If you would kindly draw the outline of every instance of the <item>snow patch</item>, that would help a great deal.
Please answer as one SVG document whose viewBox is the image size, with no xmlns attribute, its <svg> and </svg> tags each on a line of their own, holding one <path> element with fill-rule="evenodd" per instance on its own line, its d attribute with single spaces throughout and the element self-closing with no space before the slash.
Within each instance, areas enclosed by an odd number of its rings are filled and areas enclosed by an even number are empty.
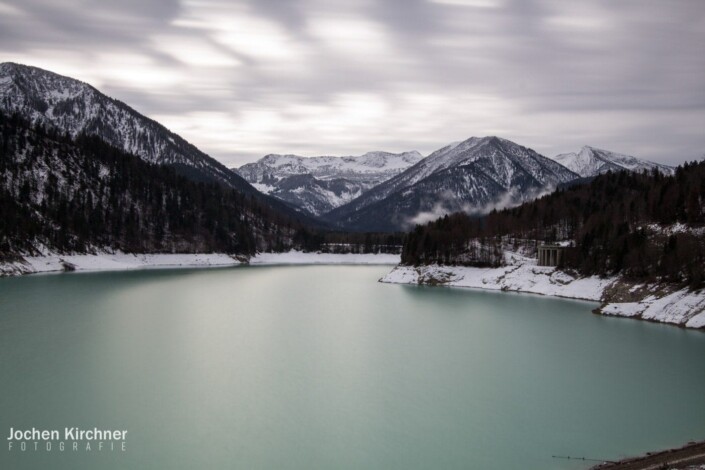
<svg viewBox="0 0 705 470">
<path fill-rule="evenodd" d="M 229 255 L 220 253 L 188 254 L 130 254 L 118 252 L 116 253 L 107 253 L 72 255 L 63 255 L 48 253 L 44 256 L 35 256 L 25 257 L 22 261 L 0 264 L 0 275 L 11 275 L 71 271 L 109 271 L 154 268 L 199 267 L 234 266 L 242 263 Z"/>
<path fill-rule="evenodd" d="M 379 281 L 386 283 L 439 285 L 521 292 L 594 301 L 600 301 L 608 287 L 619 278 L 576 277 L 552 267 L 542 267 L 527 263 L 496 268 L 483 268 L 459 266 L 446 266 L 434 265 L 414 267 L 408 266 L 397 266 Z M 686 289 L 681 289 L 671 293 L 657 295 L 652 293 L 638 302 L 606 303 L 597 310 L 604 315 L 636 318 L 683 326 L 689 328 L 705 328 L 705 289 L 693 292 Z"/>
<path fill-rule="evenodd" d="M 265 194 L 269 194 L 276 189 L 274 186 L 269 185 L 261 183 L 251 183 L 254 188 L 261 192 Z"/>
<path fill-rule="evenodd" d="M 591 277 L 575 278 L 552 267 L 541 267 L 529 264 L 508 266 L 496 268 L 483 268 L 459 266 L 443 266 L 435 265 L 415 267 L 399 266 L 382 278 L 381 282 L 389 283 L 420 284 L 440 284 L 457 287 L 463 287 L 522 292 L 595 301 L 599 301 L 605 288 L 615 280 L 611 278 L 601 279 L 595 276 Z"/>
<path fill-rule="evenodd" d="M 645 307 L 641 303 L 635 302 L 631 302 L 627 303 L 613 303 L 605 305 L 601 308 L 601 312 L 606 315 L 618 316 L 627 317 L 635 317 L 640 316 L 643 311 Z"/>
</svg>

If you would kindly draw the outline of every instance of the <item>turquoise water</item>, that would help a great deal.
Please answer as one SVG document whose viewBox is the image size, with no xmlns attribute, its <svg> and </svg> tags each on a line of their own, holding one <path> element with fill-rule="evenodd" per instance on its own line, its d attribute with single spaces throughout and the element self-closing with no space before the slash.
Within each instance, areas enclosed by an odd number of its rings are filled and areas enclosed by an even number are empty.
<svg viewBox="0 0 705 470">
<path fill-rule="evenodd" d="M 656 324 L 592 315 L 594 304 L 528 295 L 382 284 L 375 282 L 391 268 L 382 266 L 284 266 L 32 276 L 0 279 L 0 426 L 4 449 L 0 450 L 0 468 L 75 469 L 191 469 L 195 468 L 292 469 L 428 469 L 432 468 L 523 469 L 586 468 L 587 464 L 554 459 L 551 455 L 614 458 L 705 438 L 705 333 Z M 126 451 L 7 450 L 9 428 L 62 429 L 67 427 L 127 429 Z"/>
</svg>

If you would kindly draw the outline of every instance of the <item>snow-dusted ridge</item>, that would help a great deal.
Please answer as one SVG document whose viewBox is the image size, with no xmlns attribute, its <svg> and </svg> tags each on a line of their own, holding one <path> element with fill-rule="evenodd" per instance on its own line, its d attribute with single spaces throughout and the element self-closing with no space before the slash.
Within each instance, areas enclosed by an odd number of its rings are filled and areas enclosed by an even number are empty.
<svg viewBox="0 0 705 470">
<path fill-rule="evenodd" d="M 233 170 L 262 192 L 269 194 L 313 215 L 320 215 L 355 199 L 373 187 L 395 176 L 421 160 L 423 156 L 415 151 L 406 152 L 397 154 L 377 151 L 358 156 L 337 157 L 333 156 L 305 157 L 294 155 L 284 155 L 270 154 L 255 162 L 246 164 Z"/>
<path fill-rule="evenodd" d="M 674 168 L 666 165 L 636 158 L 632 156 L 614 152 L 589 146 L 584 146 L 579 152 L 560 154 L 554 157 L 554 160 L 582 177 L 590 177 L 611 171 L 623 171 L 625 170 L 639 172 L 645 170 L 656 169 L 664 174 L 669 175 L 674 173 Z"/>
<path fill-rule="evenodd" d="M 187 168 L 189 173 L 197 175 L 202 180 L 220 182 L 242 191 L 255 193 L 248 183 L 228 169 L 164 126 L 141 114 L 124 103 L 106 95 L 87 83 L 35 67 L 14 63 L 0 63 L 0 110 L 8 114 L 16 112 L 29 121 L 41 123 L 49 127 L 53 127 L 74 137 L 84 134 L 95 136 L 115 147 L 133 154 L 150 163 L 173 166 L 182 169 Z"/>
<path fill-rule="evenodd" d="M 631 293 L 641 292 L 640 299 L 633 302 L 606 302 L 608 290 L 613 289 L 622 282 L 619 278 L 577 277 L 552 267 L 535 266 L 535 262 L 523 260 L 518 264 L 494 268 L 431 265 L 425 266 L 397 266 L 379 281 L 385 283 L 436 285 L 529 293 L 599 302 L 603 304 L 595 311 L 605 315 L 627 317 L 677 325 L 688 328 L 705 328 L 705 289 L 695 293 L 684 289 L 673 291 L 658 285 L 631 285 Z"/>
<path fill-rule="evenodd" d="M 325 214 L 324 219 L 341 228 L 372 231 L 397 231 L 412 228 L 415 224 L 434 219 L 453 212 L 486 213 L 494 208 L 517 204 L 534 198 L 562 184 L 577 179 L 578 175 L 556 162 L 514 142 L 494 136 L 474 137 L 443 147 L 396 176 L 376 186 L 359 197 Z"/>
<path fill-rule="evenodd" d="M 327 156 L 305 157 L 294 155 L 270 154 L 253 163 L 246 164 L 235 170 L 249 180 L 261 179 L 265 173 L 274 173 L 274 176 L 280 177 L 304 174 L 311 174 L 321 179 L 326 179 L 342 177 L 366 179 L 370 176 L 384 180 L 420 161 L 423 157 L 419 152 L 413 151 L 398 153 L 377 151 L 366 153 L 360 156 Z"/>
</svg>

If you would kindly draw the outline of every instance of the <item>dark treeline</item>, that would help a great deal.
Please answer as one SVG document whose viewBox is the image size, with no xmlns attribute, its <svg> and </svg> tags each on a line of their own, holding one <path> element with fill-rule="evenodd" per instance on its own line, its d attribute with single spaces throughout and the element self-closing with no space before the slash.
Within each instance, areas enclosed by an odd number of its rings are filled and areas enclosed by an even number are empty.
<svg viewBox="0 0 705 470">
<path fill-rule="evenodd" d="M 424 226 L 419 226 L 406 237 L 401 260 L 406 264 L 442 263 L 447 264 L 483 264 L 468 254 L 481 245 L 483 253 L 497 253 L 507 238 L 543 242 L 571 240 L 574 246 L 566 251 L 563 267 L 577 269 L 580 273 L 605 275 L 621 273 L 630 278 L 645 280 L 662 280 L 700 286 L 704 284 L 705 248 L 703 229 L 705 222 L 705 162 L 692 162 L 678 167 L 674 176 L 666 176 L 655 171 L 640 173 L 621 172 L 604 174 L 585 184 L 566 188 L 516 208 L 494 211 L 486 216 L 473 218 L 461 213 L 446 216 Z M 669 230 L 675 224 L 682 224 L 681 230 Z M 498 257 L 494 257 L 486 264 L 497 264 Z"/>
<path fill-rule="evenodd" d="M 80 136 L 74 140 L 53 130 L 30 124 L 17 116 L 0 116 L 0 172 L 2 179 L 0 190 L 0 253 L 32 252 L 40 244 L 64 252 L 82 252 L 95 248 L 109 247 L 130 252 L 160 252 L 219 251 L 248 254 L 258 249 L 291 247 L 293 235 L 300 229 L 293 220 L 284 217 L 250 197 L 218 184 L 191 181 L 168 167 L 152 165 L 135 156 L 123 152 L 95 137 Z"/>
<path fill-rule="evenodd" d="M 306 251 L 319 251 L 333 253 L 380 253 L 397 254 L 401 253 L 404 237 L 404 233 L 377 233 L 369 232 L 365 233 L 353 232 L 331 232 L 303 230 L 298 233 L 296 238 L 297 246 Z"/>
<path fill-rule="evenodd" d="M 115 148 L 96 137 L 80 136 L 74 139 L 53 129 L 30 123 L 17 115 L 7 116 L 0 114 L 0 256 L 36 253 L 42 246 L 59 252 L 89 252 L 95 249 L 107 248 L 136 253 L 159 252 L 224 252 L 248 255 L 258 251 L 281 251 L 295 248 L 310 251 L 318 250 L 342 252 L 387 252 L 392 244 L 399 253 L 401 244 L 401 235 L 331 233 L 316 227 L 312 228 L 248 195 L 223 185 L 190 179 L 179 169 L 150 164 L 137 157 Z"/>
</svg>

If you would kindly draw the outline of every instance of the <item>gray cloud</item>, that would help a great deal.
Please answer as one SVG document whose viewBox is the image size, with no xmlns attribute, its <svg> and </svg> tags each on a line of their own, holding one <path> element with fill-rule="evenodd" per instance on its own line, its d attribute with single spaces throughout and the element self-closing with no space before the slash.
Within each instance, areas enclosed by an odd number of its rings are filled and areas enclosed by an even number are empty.
<svg viewBox="0 0 705 470">
<path fill-rule="evenodd" d="M 331 2 L 323 0 L 254 0 L 235 2 L 220 0 L 96 1 L 0 0 L 0 59 L 32 64 L 83 79 L 160 121 L 226 164 L 240 164 L 271 152 L 293 152 L 307 155 L 360 153 L 371 149 L 429 151 L 472 135 L 499 134 L 550 156 L 589 144 L 666 163 L 676 163 L 701 157 L 705 151 L 705 70 L 705 3 L 697 0 L 564 2 L 557 0 L 364 0 Z"/>
</svg>

